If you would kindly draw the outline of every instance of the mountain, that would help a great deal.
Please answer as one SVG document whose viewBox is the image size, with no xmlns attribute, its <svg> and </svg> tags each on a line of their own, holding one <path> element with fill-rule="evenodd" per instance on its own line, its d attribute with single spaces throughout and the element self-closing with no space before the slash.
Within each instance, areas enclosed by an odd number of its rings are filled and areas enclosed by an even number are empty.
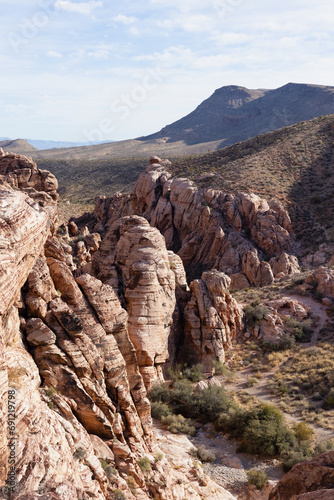
<svg viewBox="0 0 334 500">
<path fill-rule="evenodd" d="M 334 87 L 315 85 L 290 83 L 274 90 L 251 90 L 237 86 L 225 86 L 215 91 L 213 95 L 198 106 L 193 112 L 181 119 L 165 127 L 160 132 L 141 138 L 145 141 L 150 140 L 164 139 L 167 143 L 183 140 L 186 144 L 197 144 L 212 141 L 221 140 L 218 149 L 258 135 L 323 115 L 334 113 Z"/>
<path fill-rule="evenodd" d="M 10 139 L 8 140 L 4 140 L 0 141 L 0 147 L 4 149 L 5 151 L 23 154 L 31 153 L 37 151 L 37 149 L 25 140 L 23 139 L 18 139 L 14 140 Z"/>
<path fill-rule="evenodd" d="M 264 89 L 250 90 L 239 86 L 226 86 L 216 90 L 213 95 L 200 104 L 192 113 L 165 127 L 159 132 L 143 137 L 121 141 L 78 147 L 39 151 L 34 154 L 34 159 L 69 159 L 86 160 L 135 157 L 141 158 L 156 154 L 160 156 L 172 157 L 203 153 L 216 150 L 259 135 L 320 116 L 334 113 L 334 87 L 315 85 L 290 83 L 277 89 L 272 90 Z"/>
<path fill-rule="evenodd" d="M 88 142 L 77 142 L 63 141 L 41 140 L 27 139 L 29 143 L 39 150 L 55 149 L 62 148 L 66 148 L 81 147 L 90 145 L 95 144 L 102 144 L 103 142 L 104 141 Z"/>
</svg>

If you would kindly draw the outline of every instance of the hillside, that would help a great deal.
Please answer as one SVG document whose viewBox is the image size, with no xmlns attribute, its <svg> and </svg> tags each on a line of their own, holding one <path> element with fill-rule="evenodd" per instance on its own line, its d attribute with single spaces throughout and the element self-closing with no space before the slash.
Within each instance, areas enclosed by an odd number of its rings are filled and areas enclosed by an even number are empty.
<svg viewBox="0 0 334 500">
<path fill-rule="evenodd" d="M 171 155 L 167 157 L 173 161 L 172 168 L 175 175 L 189 177 L 202 186 L 220 189 L 226 192 L 250 191 L 263 196 L 279 198 L 289 208 L 297 234 L 301 241 L 315 245 L 322 240 L 331 241 L 334 237 L 333 215 L 334 179 L 333 157 L 334 125 L 334 115 L 322 118 L 318 118 L 257 137 L 223 149 L 202 155 L 185 156 L 181 159 Z M 39 168 L 50 170 L 59 180 L 62 200 L 77 203 L 92 203 L 96 195 L 111 195 L 117 191 L 130 192 L 140 172 L 144 169 L 147 158 L 136 158 L 93 160 L 38 160 Z M 326 212 L 322 209 L 326 202 Z"/>
<path fill-rule="evenodd" d="M 280 88 L 272 90 L 261 89 L 251 90 L 237 86 L 227 86 L 216 90 L 213 95 L 200 104 L 193 112 L 179 120 L 165 127 L 159 132 L 145 137 L 101 144 L 93 144 L 86 146 L 45 149 L 41 151 L 35 151 L 32 155 L 35 160 L 42 159 L 70 159 L 83 160 L 127 158 L 133 157 L 140 158 L 146 158 L 154 154 L 167 157 L 173 157 L 194 154 L 201 154 L 220 149 L 255 136 L 282 128 L 302 121 L 329 114 L 334 113 L 334 87 L 315 85 L 290 83 Z M 26 149 L 19 150 L 15 152 L 28 153 Z"/>
<path fill-rule="evenodd" d="M 333 161 L 334 115 L 322 118 L 318 118 L 257 137 L 212 153 L 177 160 L 173 165 L 173 172 L 179 176 L 189 177 L 196 181 L 199 185 L 222 190 L 226 192 L 245 191 L 253 192 L 262 196 L 279 198 L 288 207 L 298 239 L 308 247 L 327 241 L 334 242 L 334 166 Z"/>
<path fill-rule="evenodd" d="M 330 87 L 315 85 L 290 83 L 277 89 L 271 90 L 258 89 L 252 90 L 237 86 L 226 86 L 215 91 L 213 95 L 198 106 L 196 110 L 180 120 L 163 128 L 160 132 L 143 138 L 143 140 L 156 139 L 164 137 L 167 143 L 182 140 L 187 144 L 196 144 L 216 140 L 221 141 L 217 149 L 271 131 L 322 115 L 334 113 L 334 87 Z"/>
<path fill-rule="evenodd" d="M 11 139 L 7 140 L 0 141 L 0 147 L 4 149 L 4 150 L 8 152 L 12 152 L 22 154 L 26 154 L 35 152 L 37 149 L 25 140 L 21 139 L 12 140 Z"/>
</svg>

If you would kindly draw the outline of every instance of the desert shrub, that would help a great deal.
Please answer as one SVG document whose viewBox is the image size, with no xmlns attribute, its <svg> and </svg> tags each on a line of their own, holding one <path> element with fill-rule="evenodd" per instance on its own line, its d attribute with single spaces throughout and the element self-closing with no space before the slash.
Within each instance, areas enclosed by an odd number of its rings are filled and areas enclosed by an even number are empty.
<svg viewBox="0 0 334 500">
<path fill-rule="evenodd" d="M 142 471 L 143 472 L 147 472 L 151 470 L 151 465 L 150 461 L 148 457 L 143 457 L 136 461 L 138 465 Z"/>
<path fill-rule="evenodd" d="M 261 470 L 251 469 L 246 472 L 248 481 L 248 484 L 255 485 L 258 490 L 260 490 L 266 485 L 268 481 L 268 477 L 264 471 L 265 470 Z"/>
<path fill-rule="evenodd" d="M 309 460 L 314 456 L 308 442 L 304 442 L 299 445 L 296 445 L 290 449 L 284 451 L 281 455 L 281 459 L 284 471 L 286 472 L 290 470 L 292 467 L 298 463 Z"/>
<path fill-rule="evenodd" d="M 196 431 L 195 428 L 188 419 L 179 414 L 180 415 L 170 415 L 162 418 L 162 423 L 166 426 L 167 430 L 175 434 L 184 434 L 195 435 Z"/>
<path fill-rule="evenodd" d="M 266 313 L 267 315 L 268 309 L 264 306 L 260 305 L 254 306 L 248 305 L 244 307 L 244 311 L 246 319 L 247 325 L 250 327 L 252 327 L 265 317 Z"/>
<path fill-rule="evenodd" d="M 285 322 L 286 326 L 290 329 L 291 334 L 295 339 L 296 341 L 301 343 L 310 341 L 313 331 L 313 330 L 309 322 L 304 322 L 302 323 L 290 317 L 286 317 Z"/>
<path fill-rule="evenodd" d="M 51 399 L 53 398 L 56 393 L 56 389 L 52 386 L 51 386 L 46 389 L 45 390 L 46 395 Z"/>
<path fill-rule="evenodd" d="M 316 446 L 314 451 L 315 455 L 321 454 L 324 453 L 331 451 L 334 451 L 334 439 L 329 439 L 331 440 L 327 440 L 320 443 Z"/>
<path fill-rule="evenodd" d="M 240 429 L 241 433 L 242 442 L 240 450 L 261 455 L 272 456 L 278 455 L 286 449 L 294 447 L 296 443 L 296 439 L 292 431 L 288 429 L 284 423 L 282 413 L 275 406 L 268 404 L 264 404 L 258 409 L 252 412 L 246 426 L 242 429 Z"/>
<path fill-rule="evenodd" d="M 323 406 L 325 410 L 329 410 L 334 408 L 334 387 L 332 387 L 329 391 L 324 400 L 323 405 Z"/>
<path fill-rule="evenodd" d="M 217 360 L 213 360 L 212 365 L 213 369 L 215 373 L 215 375 L 224 375 L 227 369 L 227 368 L 222 362 Z"/>
<path fill-rule="evenodd" d="M 191 381 L 192 382 L 197 382 L 202 379 L 203 379 L 203 374 L 202 367 L 200 364 L 196 364 L 189 367 L 184 368 L 183 373 L 184 377 Z"/>
<path fill-rule="evenodd" d="M 211 421 L 214 422 L 218 418 L 221 413 L 226 411 L 230 407 L 232 403 L 226 394 L 225 389 L 219 386 L 212 386 L 207 389 L 193 395 L 192 410 L 192 418 L 198 418 L 203 421 L 207 422 Z"/>
<path fill-rule="evenodd" d="M 79 449 L 78 447 L 74 454 L 75 458 L 80 459 L 78 460 L 83 460 L 86 454 L 86 450 L 83 448 L 79 447 Z"/>
<path fill-rule="evenodd" d="M 152 402 L 151 405 L 151 417 L 159 420 L 161 420 L 163 416 L 164 418 L 172 413 L 172 410 L 166 404 L 159 401 L 155 402 Z"/>
<path fill-rule="evenodd" d="M 305 422 L 298 422 L 293 425 L 293 431 L 296 437 L 299 444 L 304 441 L 311 441 L 314 434 L 312 427 Z"/>
<path fill-rule="evenodd" d="M 170 389 L 168 385 L 166 384 L 161 384 L 157 383 L 156 385 L 155 383 L 148 395 L 151 402 L 168 402 L 169 397 L 170 393 Z"/>
<path fill-rule="evenodd" d="M 118 489 L 113 490 L 113 494 L 114 500 L 126 500 L 126 497 L 123 491 L 121 490 L 117 488 Z"/>
<path fill-rule="evenodd" d="M 216 458 L 215 454 L 209 450 L 203 445 L 201 445 L 197 448 L 193 448 L 190 453 L 196 458 L 197 458 L 203 462 L 213 462 Z"/>
<path fill-rule="evenodd" d="M 275 352 L 285 351 L 290 349 L 292 350 L 294 349 L 296 344 L 296 340 L 294 336 L 289 335 L 285 335 L 281 337 L 277 343 L 272 342 L 268 341 L 264 341 L 260 344 L 261 348 L 264 353 Z"/>
</svg>

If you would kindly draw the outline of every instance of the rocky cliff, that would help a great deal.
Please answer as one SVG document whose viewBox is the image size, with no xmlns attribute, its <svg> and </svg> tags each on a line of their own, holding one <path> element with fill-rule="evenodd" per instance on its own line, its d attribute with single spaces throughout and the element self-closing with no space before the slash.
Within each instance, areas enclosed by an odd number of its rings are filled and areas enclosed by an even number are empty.
<svg viewBox="0 0 334 500">
<path fill-rule="evenodd" d="M 179 258 L 167 250 L 165 241 L 158 229 L 151 227 L 145 218 L 130 214 L 114 220 L 101 235 L 83 228 L 82 234 L 77 234 L 75 224 L 69 225 L 73 238 L 57 237 L 56 191 L 57 185 L 55 178 L 26 158 L 1 152 L 0 221 L 1 303 L 0 308 L 0 498 L 36 499 L 77 499 L 150 498 L 173 499 L 192 498 L 233 499 L 231 495 L 209 479 L 203 479 L 190 459 L 174 470 L 166 454 L 161 453 L 154 437 L 147 391 L 156 380 L 163 380 L 163 366 L 169 356 L 169 344 L 173 322 L 182 307 L 182 293 L 191 295 L 185 281 L 183 266 Z M 223 286 L 227 308 L 230 300 L 223 274 L 216 279 L 203 278 L 212 305 L 221 319 L 217 318 L 223 341 L 227 342 L 241 321 L 226 319 L 226 308 L 214 298 Z M 149 465 L 144 469 L 137 462 L 145 456 Z M 233 303 L 233 311 L 237 315 L 237 306 Z"/>
</svg>

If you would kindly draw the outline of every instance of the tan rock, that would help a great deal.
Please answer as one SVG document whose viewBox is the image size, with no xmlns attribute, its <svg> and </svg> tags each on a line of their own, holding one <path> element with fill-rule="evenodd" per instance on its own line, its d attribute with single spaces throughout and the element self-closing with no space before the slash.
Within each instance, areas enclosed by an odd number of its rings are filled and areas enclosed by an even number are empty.
<svg viewBox="0 0 334 500">
<path fill-rule="evenodd" d="M 311 274 L 305 281 L 306 284 L 312 284 L 312 286 L 315 282 L 317 286 L 316 290 L 320 293 L 329 297 L 334 297 L 334 270 L 326 267 L 320 267 Z"/>
<path fill-rule="evenodd" d="M 263 286 L 271 284 L 274 280 L 274 276 L 271 267 L 269 263 L 264 261 L 260 262 L 256 249 L 245 253 L 243 257 L 242 264 L 242 269 L 244 274 L 248 279 L 252 285 L 257 286 Z"/>
<path fill-rule="evenodd" d="M 282 253 L 279 257 L 275 257 L 270 260 L 270 264 L 272 268 L 275 277 L 281 277 L 285 275 L 295 274 L 296 273 L 300 273 L 300 269 L 297 257 L 290 255 L 286 253 Z"/>
<path fill-rule="evenodd" d="M 327 498 L 322 496 L 321 490 L 330 490 L 333 497 L 334 493 L 333 485 L 334 483 L 334 451 L 316 456 L 312 460 L 295 465 L 283 478 L 269 495 L 269 500 L 289 500 L 293 499 L 298 500 L 303 498 L 307 499 Z M 305 494 L 309 492 L 313 492 L 310 497 Z"/>
<path fill-rule="evenodd" d="M 194 350 L 198 359 L 202 362 L 204 371 L 210 371 L 212 360 L 225 361 L 225 350 L 231 347 L 232 340 L 242 331 L 242 312 L 237 303 L 231 296 L 228 290 L 231 281 L 228 276 L 217 271 L 204 272 L 201 280 L 194 280 L 190 286 L 192 294 L 191 298 L 184 311 L 185 331 L 185 343 Z"/>
</svg>

